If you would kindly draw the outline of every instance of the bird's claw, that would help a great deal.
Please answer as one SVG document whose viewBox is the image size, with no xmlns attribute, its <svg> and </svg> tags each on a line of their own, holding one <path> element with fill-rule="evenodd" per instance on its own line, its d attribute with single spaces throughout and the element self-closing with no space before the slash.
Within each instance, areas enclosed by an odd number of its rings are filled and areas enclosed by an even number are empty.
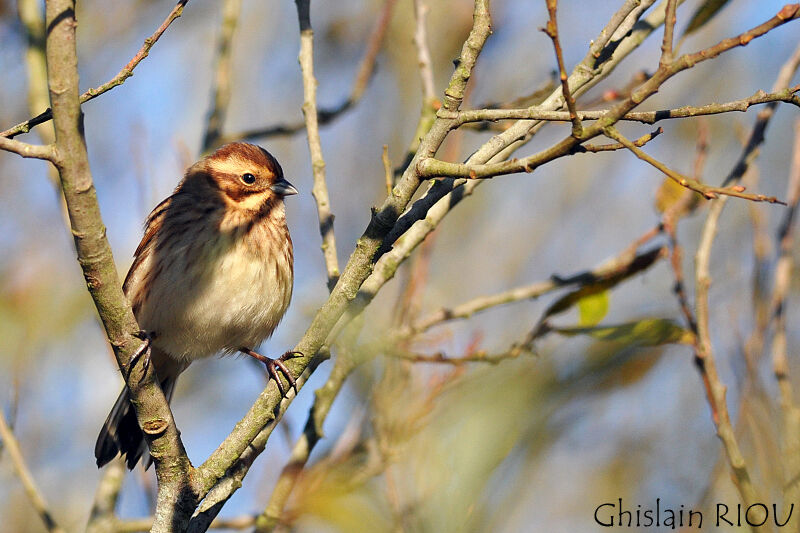
<svg viewBox="0 0 800 533">
<path fill-rule="evenodd" d="M 143 368 L 145 374 L 149 368 L 151 360 L 151 347 L 152 341 L 155 337 L 155 333 L 149 333 L 144 330 L 140 330 L 132 335 L 144 341 L 134 353 L 131 357 L 128 363 L 126 382 L 130 377 L 134 364 L 144 355 Z"/>
<path fill-rule="evenodd" d="M 284 362 L 288 359 L 302 355 L 302 353 L 294 351 L 289 351 L 285 353 L 279 358 L 275 359 L 264 356 L 252 350 L 243 347 L 240 351 L 262 362 L 265 366 L 270 379 L 274 379 L 282 396 L 285 396 L 287 392 L 280 378 L 281 373 L 289 383 L 290 389 L 293 388 L 296 395 L 298 391 L 296 380 Z"/>
</svg>

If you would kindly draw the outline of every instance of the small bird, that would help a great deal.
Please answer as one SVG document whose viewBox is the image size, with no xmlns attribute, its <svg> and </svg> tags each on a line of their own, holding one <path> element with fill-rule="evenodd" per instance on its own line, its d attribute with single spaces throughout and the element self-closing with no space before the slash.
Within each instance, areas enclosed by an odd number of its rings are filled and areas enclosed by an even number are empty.
<svg viewBox="0 0 800 533">
<path fill-rule="evenodd" d="M 263 362 L 284 393 L 277 371 L 283 373 L 292 386 L 295 382 L 283 362 L 290 352 L 278 359 L 270 359 L 252 350 L 271 335 L 289 307 L 293 284 L 293 249 L 285 218 L 284 197 L 298 192 L 284 177 L 280 165 L 265 149 L 252 144 L 236 142 L 225 145 L 189 167 L 173 194 L 159 204 L 147 217 L 143 239 L 134 253 L 134 261 L 125 279 L 123 288 L 139 324 L 146 349 L 144 363 L 152 363 L 167 400 L 171 399 L 178 376 L 192 361 L 219 353 L 245 353 Z M 128 468 L 132 469 L 147 449 L 125 386 L 98 435 L 95 452 L 98 467 L 104 466 L 119 453 L 125 455 Z M 129 369 L 138 357 L 133 356 Z"/>
</svg>

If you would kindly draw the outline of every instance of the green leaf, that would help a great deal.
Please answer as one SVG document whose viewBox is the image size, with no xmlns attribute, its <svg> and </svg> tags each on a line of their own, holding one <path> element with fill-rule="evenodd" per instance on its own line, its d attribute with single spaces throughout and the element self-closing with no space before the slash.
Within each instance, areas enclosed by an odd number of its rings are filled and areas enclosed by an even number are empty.
<svg viewBox="0 0 800 533">
<path fill-rule="evenodd" d="M 706 0 L 697 8 L 684 32 L 684 37 L 694 32 L 699 29 L 712 19 L 730 0 Z"/>
<path fill-rule="evenodd" d="M 654 318 L 648 318 L 633 322 L 610 326 L 588 327 L 570 327 L 560 328 L 551 326 L 550 330 L 567 336 L 588 335 L 600 340 L 619 342 L 624 345 L 649 346 L 655 346 L 672 343 L 689 344 L 694 343 L 694 334 L 670 319 Z"/>
<path fill-rule="evenodd" d="M 586 327 L 594 326 L 600 322 L 606 315 L 609 309 L 609 291 L 606 290 L 583 297 L 577 304 L 579 312 L 579 325 Z"/>
</svg>

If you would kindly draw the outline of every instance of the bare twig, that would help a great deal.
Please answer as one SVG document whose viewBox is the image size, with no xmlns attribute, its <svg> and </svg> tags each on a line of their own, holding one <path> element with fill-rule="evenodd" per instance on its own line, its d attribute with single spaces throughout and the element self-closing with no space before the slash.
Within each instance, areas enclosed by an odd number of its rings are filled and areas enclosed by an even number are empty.
<svg viewBox="0 0 800 533">
<path fill-rule="evenodd" d="M 217 144 L 221 135 L 230 100 L 232 84 L 231 76 L 232 54 L 232 44 L 241 10 L 242 0 L 225 0 L 222 5 L 222 18 L 221 33 L 216 50 L 216 64 L 214 82 L 212 105 L 207 121 L 202 148 L 203 153 L 207 151 Z"/>
<path fill-rule="evenodd" d="M 31 503 L 42 520 L 48 532 L 53 533 L 64 533 L 64 530 L 59 527 L 55 521 L 42 494 L 38 488 L 28 467 L 22 455 L 19 444 L 7 422 L 2 409 L 0 409 L 0 436 L 4 444 L 4 448 L 11 460 L 15 470 Z"/>
<path fill-rule="evenodd" d="M 422 354 L 406 350 L 402 350 L 395 346 L 385 352 L 388 356 L 397 358 L 414 363 L 425 363 L 442 364 L 454 366 L 459 366 L 471 363 L 488 363 L 494 365 L 506 360 L 518 358 L 521 355 L 527 353 L 534 354 L 529 349 L 519 345 L 514 345 L 504 352 L 492 353 L 482 350 L 473 352 L 467 355 L 459 356 L 450 356 L 442 352 L 438 352 L 433 354 Z"/>
<path fill-rule="evenodd" d="M 55 151 L 53 145 L 35 145 L 26 143 L 12 139 L 0 137 L 0 149 L 17 154 L 25 158 L 30 158 L 41 159 L 51 161 L 55 160 Z"/>
<path fill-rule="evenodd" d="M 427 33 L 425 23 L 426 18 L 429 8 L 424 0 L 414 0 L 415 31 L 414 38 L 414 43 L 417 49 L 418 64 L 420 71 L 420 76 L 422 84 L 423 100 L 427 105 L 431 105 L 435 98 L 434 76 L 433 76 L 431 56 L 427 41 Z"/>
<path fill-rule="evenodd" d="M 323 157 L 319 131 L 316 96 L 317 81 L 314 75 L 313 44 L 313 32 L 310 19 L 310 0 L 296 0 L 300 31 L 300 46 L 299 61 L 302 72 L 304 94 L 303 113 L 305 120 L 314 181 L 312 192 L 317 207 L 322 245 L 328 279 L 328 290 L 332 290 L 340 276 L 334 230 L 334 216 L 331 210 L 325 174 L 325 162 Z"/>
<path fill-rule="evenodd" d="M 327 108 L 318 108 L 317 113 L 319 126 L 323 126 L 331 123 L 345 112 L 351 109 L 360 101 L 373 74 L 377 56 L 381 48 L 397 0 L 386 0 L 368 39 L 366 48 L 359 65 L 350 94 L 344 101 L 335 106 Z M 277 124 L 226 135 L 221 138 L 220 143 L 238 140 L 250 140 L 269 137 L 295 134 L 305 129 L 305 121 L 291 123 Z"/>
<path fill-rule="evenodd" d="M 697 340 L 695 348 L 695 359 L 703 380 L 717 433 L 724 447 L 739 491 L 745 506 L 759 501 L 748 471 L 747 466 L 736 439 L 726 402 L 726 386 L 719 380 L 711 344 L 709 318 L 708 294 L 711 281 L 709 268 L 711 249 L 717 229 L 718 221 L 727 199 L 723 197 L 712 205 L 705 223 L 696 255 L 696 296 Z"/>
<path fill-rule="evenodd" d="M 388 151 L 388 145 L 383 145 L 382 156 L 382 161 L 384 169 L 384 176 L 387 195 L 390 195 L 393 185 L 394 177 L 391 162 L 389 158 Z"/>
<path fill-rule="evenodd" d="M 118 520 L 115 511 L 125 474 L 124 460 L 117 458 L 106 467 L 98 484 L 90 513 L 90 517 L 86 529 L 86 533 L 111 533 L 118 529 Z"/>
<path fill-rule="evenodd" d="M 84 103 L 122 84 L 133 75 L 133 71 L 144 58 L 148 55 L 150 50 L 174 20 L 181 16 L 184 7 L 190 0 L 179 0 L 165 20 L 153 34 L 145 40 L 143 45 L 137 53 L 120 71 L 115 77 L 97 88 L 90 89 L 80 95 L 80 103 Z M 0 137 L 12 138 L 17 135 L 29 132 L 32 127 L 47 122 L 53 118 L 52 110 L 48 109 L 41 114 L 0 133 Z"/>
<path fill-rule="evenodd" d="M 758 202 L 778 203 L 784 205 L 786 204 L 774 197 L 770 197 L 759 194 L 750 194 L 743 192 L 746 189 L 740 185 L 735 185 L 727 187 L 715 187 L 704 184 L 694 179 L 679 173 L 671 169 L 664 164 L 653 158 L 637 147 L 629 140 L 622 135 L 613 127 L 606 128 L 606 135 L 618 141 L 632 152 L 639 158 L 655 167 L 681 186 L 685 187 L 698 193 L 709 199 L 713 199 L 717 198 L 721 195 L 736 197 Z"/>
<path fill-rule="evenodd" d="M 673 49 L 674 31 L 676 20 L 677 0 L 667 0 L 664 29 L 662 44 L 662 53 L 660 59 L 660 66 L 667 66 L 673 61 Z"/>
<path fill-rule="evenodd" d="M 648 124 L 652 124 L 661 120 L 680 118 L 686 118 L 725 113 L 736 111 L 742 112 L 746 111 L 753 105 L 780 102 L 790 103 L 800 107 L 800 98 L 797 94 L 800 90 L 800 84 L 793 87 L 770 93 L 759 91 L 747 98 L 724 103 L 714 103 L 702 106 L 686 106 L 673 109 L 627 113 L 619 119 L 623 121 L 632 121 Z M 486 109 L 464 110 L 459 113 L 459 123 L 464 124 L 473 122 L 518 119 L 556 121 L 570 122 L 570 116 L 568 112 L 547 110 L 540 107 L 531 107 L 519 109 Z M 582 120 L 598 120 L 607 115 L 609 110 L 597 110 L 595 111 L 577 111 L 578 118 Z"/>
<path fill-rule="evenodd" d="M 556 14 L 557 8 L 557 0 L 546 0 L 549 17 L 546 27 L 544 31 L 552 40 L 555 51 L 562 90 L 564 100 L 568 109 L 570 120 L 572 123 L 572 135 L 577 138 L 581 136 L 582 132 L 581 120 L 577 114 L 575 100 L 570 91 L 568 78 L 563 58 L 563 54 L 559 39 Z"/>
<path fill-rule="evenodd" d="M 612 144 L 594 145 L 592 144 L 580 145 L 576 147 L 576 151 L 581 152 L 591 152 L 614 151 L 626 148 L 622 143 L 610 143 Z M 663 133 L 663 129 L 660 127 L 656 130 L 632 141 L 632 144 L 637 147 L 642 147 L 656 137 Z"/>
</svg>

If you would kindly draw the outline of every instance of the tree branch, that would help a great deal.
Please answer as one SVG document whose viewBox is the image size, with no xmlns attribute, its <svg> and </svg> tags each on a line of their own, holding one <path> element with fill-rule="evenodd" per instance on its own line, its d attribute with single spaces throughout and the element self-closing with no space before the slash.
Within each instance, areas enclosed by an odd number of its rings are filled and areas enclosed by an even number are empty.
<svg viewBox="0 0 800 533">
<path fill-rule="evenodd" d="M 621 117 L 621 121 L 632 121 L 649 124 L 668 119 L 694 117 L 725 113 L 736 111 L 742 112 L 746 111 L 753 105 L 775 102 L 785 102 L 800 107 L 800 98 L 797 94 L 800 90 L 800 84 L 777 92 L 766 93 L 760 90 L 750 97 L 724 103 L 714 103 L 701 106 L 684 106 L 679 108 L 653 111 L 637 112 L 630 112 Z M 536 107 L 517 109 L 484 109 L 466 110 L 459 112 L 459 123 L 464 124 L 483 121 L 492 121 L 514 119 L 557 121 L 569 122 L 570 118 L 569 112 L 547 110 Z M 578 117 L 582 120 L 597 120 L 602 118 L 610 111 L 606 109 L 593 111 L 577 111 Z"/>
<path fill-rule="evenodd" d="M 570 91 L 568 78 L 564 64 L 563 55 L 559 39 L 556 16 L 557 6 L 557 0 L 546 0 L 547 9 L 549 14 L 549 19 L 546 27 L 544 31 L 551 39 L 554 47 L 562 90 L 564 100 L 568 109 L 569 117 L 572 124 L 572 133 L 575 138 L 580 137 L 582 132 L 581 120 L 577 114 L 575 100 Z"/>
<path fill-rule="evenodd" d="M 190 0 L 179 0 L 176 5 L 161 25 L 149 38 L 145 39 L 144 44 L 137 53 L 114 78 L 96 88 L 87 90 L 80 97 L 80 103 L 84 103 L 122 84 L 133 75 L 134 68 L 148 55 L 150 50 L 173 21 L 181 16 L 184 7 Z M 35 126 L 49 121 L 53 118 L 52 109 L 47 109 L 41 114 L 4 131 L 0 133 L 0 137 L 12 138 L 23 133 L 27 133 Z"/>
<path fill-rule="evenodd" d="M 742 192 L 746 189 L 740 185 L 735 185 L 728 187 L 715 187 L 707 185 L 675 171 L 648 155 L 623 136 L 613 127 L 606 128 L 606 134 L 630 150 L 640 159 L 652 165 L 678 184 L 700 194 L 708 199 L 716 199 L 721 195 L 737 197 L 753 201 L 786 204 L 774 197 L 769 197 L 759 194 L 749 194 Z"/>
<path fill-rule="evenodd" d="M 115 354 L 120 370 L 127 369 L 132 355 L 142 343 L 135 335 L 140 329 L 122 290 L 102 220 L 92 179 L 83 132 L 77 70 L 75 0 L 48 0 L 46 5 L 48 82 L 54 122 L 56 159 L 77 253 L 88 287 Z M 151 368 L 144 375 L 140 367 L 124 373 L 138 418 L 156 465 L 159 487 L 157 514 L 158 518 L 153 530 L 157 532 L 171 531 L 174 524 L 180 522 L 182 513 L 186 512 L 185 500 L 193 500 L 188 484 L 191 468 L 168 405 Z"/>
<path fill-rule="evenodd" d="M 7 422 L 2 409 L 0 409 L 0 435 L 5 449 L 11 459 L 14 469 L 22 484 L 27 496 L 43 523 L 49 533 L 64 533 L 64 531 L 55 521 L 43 496 L 38 488 L 30 471 L 28 468 L 23 456 L 18 442 Z"/>
<path fill-rule="evenodd" d="M 334 216 L 331 210 L 326 180 L 325 167 L 319 132 L 316 96 L 317 81 L 314 75 L 313 42 L 313 32 L 310 19 L 310 0 L 295 0 L 296 4 L 300 28 L 300 46 L 299 61 L 302 73 L 304 92 L 304 102 L 302 108 L 306 126 L 313 176 L 312 194 L 316 203 L 322 240 L 322 249 L 328 277 L 327 283 L 329 291 L 333 289 L 340 275 L 334 229 Z"/>
</svg>

